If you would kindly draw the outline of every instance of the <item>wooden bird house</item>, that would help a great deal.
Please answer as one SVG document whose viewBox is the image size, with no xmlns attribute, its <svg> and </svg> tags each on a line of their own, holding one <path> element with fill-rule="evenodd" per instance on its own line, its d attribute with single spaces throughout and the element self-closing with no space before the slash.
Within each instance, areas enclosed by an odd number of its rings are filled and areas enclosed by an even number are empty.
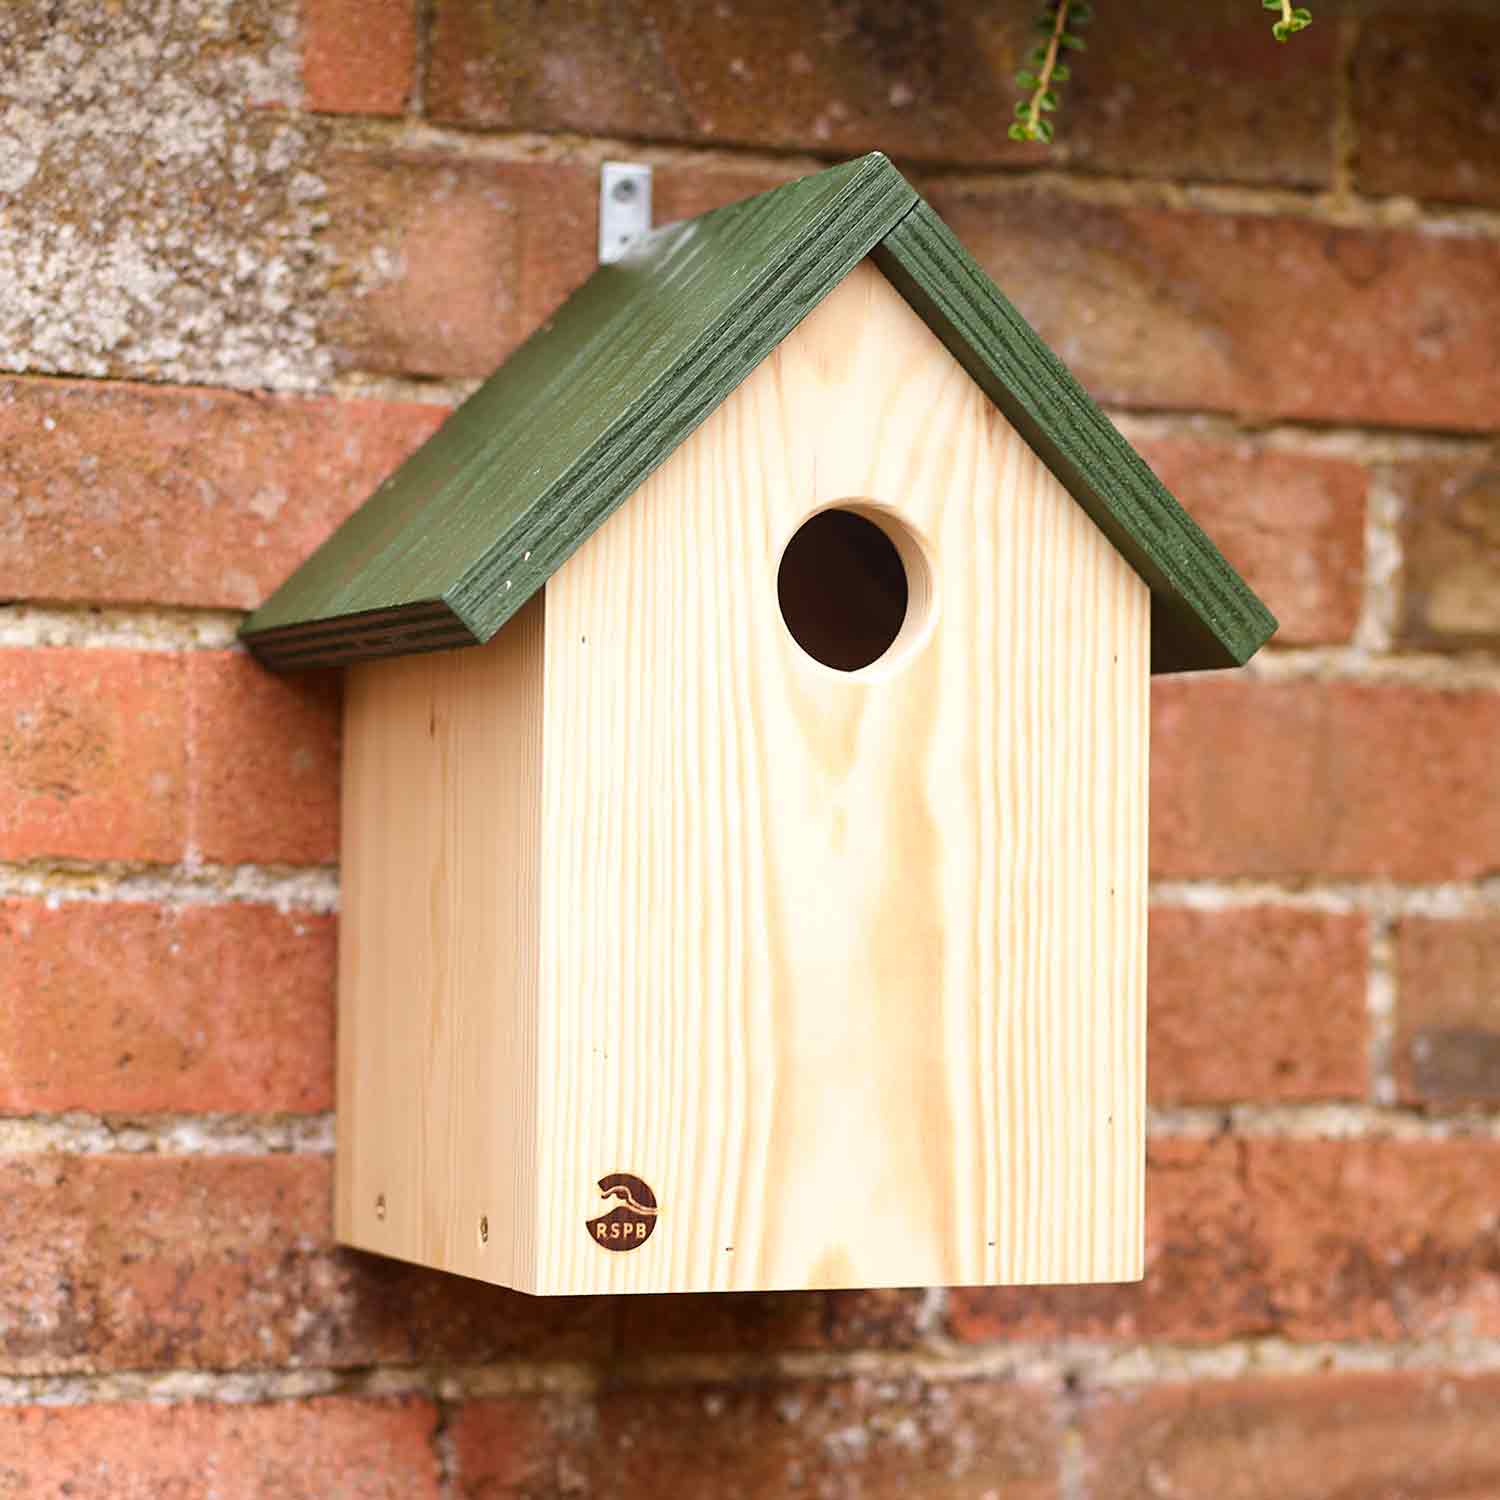
<svg viewBox="0 0 1500 1500">
<path fill-rule="evenodd" d="M 537 1293 L 1119 1281 L 1142 1273 L 1149 675 L 1242 664 L 1275 629 L 1268 612 L 900 174 L 876 154 L 650 235 L 598 272 L 247 622 L 245 640 L 273 670 L 347 662 L 340 970 L 337 1227 L 345 1243 Z"/>
</svg>

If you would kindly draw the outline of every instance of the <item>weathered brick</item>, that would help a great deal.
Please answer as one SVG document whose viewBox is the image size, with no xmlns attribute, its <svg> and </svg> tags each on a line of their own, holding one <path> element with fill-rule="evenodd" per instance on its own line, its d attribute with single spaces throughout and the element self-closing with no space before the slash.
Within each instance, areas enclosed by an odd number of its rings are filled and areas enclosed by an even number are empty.
<svg viewBox="0 0 1500 1500">
<path fill-rule="evenodd" d="M 1264 1139 L 1245 1143 L 1247 1190 L 1277 1331 L 1293 1339 L 1385 1339 L 1500 1334 L 1500 1242 L 1495 1235 L 1495 1205 L 1500 1196 L 1500 1142 L 1483 1140 L 1424 1141 L 1358 1140 L 1297 1141 Z"/>
<path fill-rule="evenodd" d="M 1443 692 L 1408 684 L 1199 678 L 1157 680 L 1152 687 L 1152 870 L 1165 876 L 1376 877 L 1415 881 L 1471 879 L 1500 867 L 1500 762 L 1492 752 L 1500 731 L 1500 695 L 1482 692 Z"/>
<path fill-rule="evenodd" d="M 976 7 L 953 0 L 920 7 L 852 8 L 835 0 L 696 6 L 685 0 L 636 0 L 625 8 L 569 7 L 539 27 L 524 0 L 439 0 L 428 81 L 429 105 L 436 118 L 460 124 L 807 149 L 838 156 L 878 148 L 903 159 L 975 163 L 1073 161 L 1101 170 L 1292 183 L 1325 183 L 1330 173 L 1335 37 L 1332 25 L 1300 38 L 1298 48 L 1276 48 L 1262 17 L 1229 0 L 1165 0 L 1144 32 L 1127 14 L 1101 8 L 1087 61 L 1065 89 L 1059 143 L 1051 152 L 1008 142 L 1006 131 L 1017 96 L 1014 69 L 1038 40 L 1025 7 Z"/>
<path fill-rule="evenodd" d="M 332 153 L 326 168 L 334 214 L 333 234 L 342 283 L 324 318 L 324 333 L 340 365 L 377 372 L 485 377 L 597 264 L 597 171 L 580 166 L 467 159 L 441 154 L 372 151 Z"/>
<path fill-rule="evenodd" d="M 1226 1139 L 1208 1141 L 1160 1140 L 1150 1143 L 1147 1166 L 1146 1279 L 1135 1284 L 1000 1288 L 958 1288 L 949 1293 L 949 1323 L 954 1336 L 967 1341 L 1076 1337 L 1208 1343 L 1271 1327 L 1261 1248 L 1254 1239 L 1242 1168 L 1242 1145 Z"/>
<path fill-rule="evenodd" d="M 1258 443 L 1175 438 L 1143 441 L 1137 445 L 1154 470 L 1278 617 L 1277 643 L 1286 645 L 1348 641 L 1352 636 L 1359 614 L 1363 576 L 1366 470 L 1354 462 L 1267 449 Z"/>
<path fill-rule="evenodd" d="M 919 1340 L 925 1293 L 917 1290 L 867 1290 L 834 1292 L 722 1293 L 629 1297 L 618 1300 L 618 1336 L 621 1349 L 633 1354 L 755 1352 L 870 1347 L 908 1347 Z"/>
<path fill-rule="evenodd" d="M 1377 6 L 1361 26 L 1355 55 L 1353 101 L 1357 130 L 1356 180 L 1362 192 L 1494 205 L 1500 202 L 1500 20 L 1490 0 L 1442 0 L 1419 7 Z"/>
<path fill-rule="evenodd" d="M 646 1488 L 665 1496 L 733 1495 L 743 1500 L 768 1500 L 798 1493 L 877 1500 L 921 1495 L 936 1500 L 978 1500 L 1003 1493 L 1010 1500 L 1041 1500 L 1058 1494 L 1056 1417 L 1045 1395 L 1013 1383 L 972 1381 L 940 1384 L 885 1377 L 820 1383 L 801 1381 L 754 1387 L 712 1386 L 615 1390 L 594 1398 L 513 1398 L 469 1402 L 450 1425 L 461 1494 L 469 1500 L 514 1500 L 579 1492 L 604 1500 L 626 1500 Z"/>
<path fill-rule="evenodd" d="M 1151 1101 L 1159 1105 L 1356 1098 L 1364 1095 L 1367 1082 L 1365 980 L 1366 925 L 1363 918 L 1272 907 L 1211 911 L 1155 907 L 1150 914 L 1148 1038 Z"/>
<path fill-rule="evenodd" d="M 220 1500 L 296 1500 L 315 1496 L 359 1500 L 437 1500 L 439 1466 L 432 1444 L 438 1418 L 432 1402 L 416 1399 L 353 1399 L 333 1397 L 255 1405 L 197 1402 L 174 1405 L 144 1403 L 0 1408 L 0 1482 L 11 1495 L 70 1497 L 74 1500 L 158 1500 L 164 1496 L 205 1495 Z"/>
<path fill-rule="evenodd" d="M 316 1367 L 525 1357 L 540 1360 L 598 1357 L 612 1346 L 611 1311 L 607 1299 L 529 1298 L 470 1280 L 334 1247 L 331 1238 L 331 1163 L 323 1157 L 13 1156 L 0 1160 L 0 1195 L 8 1208 L 0 1227 L 0 1371 L 19 1373 L 187 1368 Z"/>
<path fill-rule="evenodd" d="M 416 24 L 414 0 L 301 0 L 304 98 L 307 109 L 334 113 L 401 114 L 410 98 L 416 61 Z"/>
<path fill-rule="evenodd" d="M 1299 218 L 1080 201 L 1037 188 L 938 183 L 932 197 L 943 217 L 1096 398 L 1129 406 L 1224 410 L 1248 416 L 1482 430 L 1500 425 L 1500 387 L 1489 377 L 1500 357 L 1500 241 L 1491 238 L 1430 235 L 1411 230 L 1342 228 Z"/>
<path fill-rule="evenodd" d="M 1437 650 L 1495 649 L 1500 646 L 1500 461 L 1494 459 L 1468 464 L 1433 462 L 1395 466 L 1388 476 L 1392 487 L 1401 498 L 1402 571 L 1401 604 L 1395 635 L 1401 644 Z"/>
<path fill-rule="evenodd" d="M 328 374 L 328 361 L 317 345 L 315 312 L 327 282 L 324 186 L 318 173 L 322 121 L 293 111 L 299 99 L 296 0 L 177 0 L 169 7 L 135 3 L 55 6 L 48 0 L 8 0 L 0 9 L 6 124 L 0 187 L 5 206 L 0 238 L 0 363 L 6 370 L 139 378 L 254 388 L 314 385 Z"/>
<path fill-rule="evenodd" d="M 965 1289 L 949 1294 L 952 1332 L 966 1340 L 1073 1337 L 1212 1343 L 1235 1337 L 1273 1335 L 1296 1340 L 1431 1338 L 1463 1334 L 1493 1337 L 1500 1328 L 1500 1248 L 1494 1236 L 1494 1204 L 1500 1189 L 1500 1141 L 1297 1140 L 1154 1140 L 1148 1155 L 1146 1280 L 1118 1287 Z"/>
<path fill-rule="evenodd" d="M 214 862 L 322 863 L 336 857 L 338 837 L 338 679 L 327 674 L 271 675 L 243 654 L 228 652 L 160 653 L 102 649 L 0 649 L 0 698 L 7 702 L 0 753 L 0 858 L 64 857 L 176 862 L 190 853 Z"/>
<path fill-rule="evenodd" d="M 0 648 L 0 851 L 0 857 L 175 860 L 182 850 L 188 798 L 187 721 L 183 663 L 176 656 L 105 650 Z"/>
<path fill-rule="evenodd" d="M 207 861 L 230 864 L 247 862 L 309 864 L 332 861 L 338 853 L 339 720 L 340 680 L 336 673 L 274 675 L 245 655 L 227 652 L 195 652 L 187 666 L 192 732 L 192 802 L 188 837 L 190 850 Z"/>
<path fill-rule="evenodd" d="M 1398 930 L 1398 1021 L 1396 1071 L 1402 1097 L 1409 1102 L 1441 1107 L 1470 1104 L 1500 1104 L 1500 919 L 1492 917 L 1441 920 L 1422 917 L 1403 917 Z"/>
<path fill-rule="evenodd" d="M 54 908 L 38 901 L 0 902 L 0 1111 L 311 1111 L 332 1105 L 334 921 L 329 917 L 247 904 L 166 909 L 146 904 L 71 902 Z"/>
<path fill-rule="evenodd" d="M 253 608 L 447 415 L 447 408 L 410 403 L 258 398 L 221 391 L 43 380 L 0 380 L 0 590 L 6 598 Z"/>
<path fill-rule="evenodd" d="M 1500 1464 L 1500 1381 L 1493 1376 L 1470 1378 L 1443 1371 L 1402 1371 L 1205 1382 L 1123 1391 L 1095 1397 L 1084 1421 L 1085 1472 L 1082 1493 L 1094 1500 L 1155 1500 L 1164 1495 L 1222 1495 L 1227 1500 L 1322 1500 L 1331 1496 L 1401 1497 L 1405 1500 L 1436 1500 L 1492 1493 Z"/>
<path fill-rule="evenodd" d="M 522 207 L 509 164 L 390 153 L 345 153 L 332 155 L 327 168 L 338 262 L 345 275 L 342 298 L 326 318 L 324 333 L 341 364 L 375 372 L 450 375 L 487 375 L 516 343 L 521 294 L 519 264 Z"/>
</svg>

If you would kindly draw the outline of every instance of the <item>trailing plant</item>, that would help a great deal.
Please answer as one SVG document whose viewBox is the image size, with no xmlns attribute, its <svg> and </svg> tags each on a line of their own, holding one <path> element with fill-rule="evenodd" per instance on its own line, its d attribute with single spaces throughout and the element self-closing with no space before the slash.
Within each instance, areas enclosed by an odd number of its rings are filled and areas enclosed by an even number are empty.
<svg viewBox="0 0 1500 1500">
<path fill-rule="evenodd" d="M 1031 49 L 1014 79 L 1027 96 L 1016 102 L 1015 118 L 1008 128 L 1009 139 L 1047 144 L 1054 140 L 1054 125 L 1047 115 L 1058 110 L 1060 86 L 1071 78 L 1071 67 L 1061 60 L 1063 53 L 1085 51 L 1085 44 L 1079 33 L 1093 18 L 1093 6 L 1084 0 L 1048 0 L 1035 23 L 1046 39 Z M 1276 41 L 1283 42 L 1312 23 L 1311 11 L 1286 0 L 1262 0 L 1263 9 L 1280 13 L 1271 30 Z"/>
<path fill-rule="evenodd" d="M 1071 69 L 1059 59 L 1064 51 L 1085 51 L 1085 43 L 1078 33 L 1092 21 L 1093 9 L 1085 0 L 1049 0 L 1035 24 L 1046 36 L 1046 41 L 1034 47 L 1016 76 L 1016 83 L 1030 96 L 1017 102 L 1014 121 L 1007 132 L 1013 140 L 1049 143 L 1054 139 L 1054 126 L 1044 115 L 1058 108 L 1057 88 L 1071 77 Z"/>
<path fill-rule="evenodd" d="M 1269 11 L 1281 12 L 1281 19 L 1273 24 L 1272 31 L 1274 38 L 1279 42 L 1285 42 L 1296 32 L 1306 28 L 1313 21 L 1310 11 L 1303 7 L 1293 7 L 1288 0 L 1262 0 L 1263 8 Z"/>
</svg>

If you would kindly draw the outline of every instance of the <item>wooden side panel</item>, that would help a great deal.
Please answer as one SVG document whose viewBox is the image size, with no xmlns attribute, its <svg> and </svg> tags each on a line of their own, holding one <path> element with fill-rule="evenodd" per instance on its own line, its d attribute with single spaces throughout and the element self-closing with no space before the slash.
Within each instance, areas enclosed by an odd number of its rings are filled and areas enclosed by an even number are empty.
<svg viewBox="0 0 1500 1500">
<path fill-rule="evenodd" d="M 1120 1280 L 1141 1274 L 1149 591 L 888 282 L 862 264 L 547 585 L 539 1035 L 538 1250 L 531 1290 L 576 1292 Z M 811 661 L 787 634 L 776 599 L 782 548 L 812 512 L 858 501 L 917 543 L 932 572 L 927 612 L 887 660 L 845 675 Z M 585 1223 L 606 1210 L 595 1182 L 620 1171 L 648 1183 L 660 1204 L 649 1239 L 624 1253 L 600 1248 Z"/>
<path fill-rule="evenodd" d="M 497 640 L 482 648 L 360 664 L 350 672 L 346 690 L 340 950 L 337 1233 L 346 1244 L 515 1285 L 531 1255 L 534 1147 L 543 600 L 538 597 Z"/>
</svg>

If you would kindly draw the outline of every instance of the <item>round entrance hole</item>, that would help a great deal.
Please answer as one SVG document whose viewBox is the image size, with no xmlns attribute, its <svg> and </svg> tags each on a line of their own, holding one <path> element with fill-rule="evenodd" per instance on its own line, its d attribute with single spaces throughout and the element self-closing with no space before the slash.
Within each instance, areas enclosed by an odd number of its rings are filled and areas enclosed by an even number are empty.
<svg viewBox="0 0 1500 1500">
<path fill-rule="evenodd" d="M 891 656 L 898 642 L 911 643 L 926 619 L 932 586 L 925 558 L 913 534 L 893 516 L 870 507 L 846 505 L 818 512 L 803 523 L 786 545 L 777 573 L 778 600 L 785 625 L 797 644 L 816 661 L 839 672 L 853 673 Z"/>
</svg>

